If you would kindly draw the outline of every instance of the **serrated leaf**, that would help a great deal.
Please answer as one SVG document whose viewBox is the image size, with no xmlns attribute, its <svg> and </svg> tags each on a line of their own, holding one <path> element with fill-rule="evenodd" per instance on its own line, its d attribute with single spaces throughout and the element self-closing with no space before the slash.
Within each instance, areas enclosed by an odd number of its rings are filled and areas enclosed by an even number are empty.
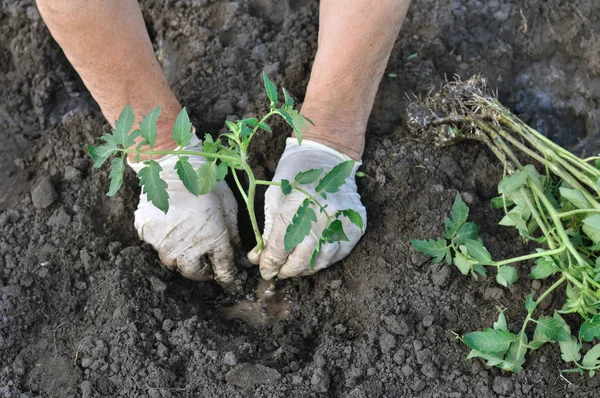
<svg viewBox="0 0 600 398">
<path fill-rule="evenodd" d="M 456 266 L 463 275 L 467 275 L 471 272 L 473 263 L 465 256 L 461 253 L 457 252 L 453 260 L 454 265 Z"/>
<path fill-rule="evenodd" d="M 94 162 L 94 168 L 100 168 L 109 157 L 113 154 L 117 152 L 117 147 L 113 144 L 105 144 L 107 145 L 96 146 L 98 147 L 88 146 L 87 148 L 89 154 Z"/>
<path fill-rule="evenodd" d="M 456 234 L 458 227 L 454 221 L 449 217 L 446 217 L 444 221 L 445 226 L 445 230 L 443 236 L 444 238 L 449 239 L 453 239 L 453 238 Z"/>
<path fill-rule="evenodd" d="M 209 134 L 205 134 L 203 139 L 202 142 L 202 152 L 211 154 L 217 152 L 219 143 L 214 141 L 212 136 Z"/>
<path fill-rule="evenodd" d="M 263 77 L 264 84 L 267 95 L 272 105 L 279 103 L 277 90 L 275 86 L 269 78 L 267 74 L 263 71 L 262 75 Z"/>
<path fill-rule="evenodd" d="M 478 280 L 478 278 L 477 274 L 478 274 L 484 277 L 487 277 L 487 272 L 485 268 L 480 264 L 473 264 L 472 266 L 472 270 L 471 275 L 475 278 L 473 279 Z"/>
<path fill-rule="evenodd" d="M 259 128 L 260 128 L 268 132 L 268 133 L 272 133 L 271 127 L 266 123 L 264 122 L 259 122 L 258 124 Z"/>
<path fill-rule="evenodd" d="M 465 240 L 464 244 L 466 247 L 469 255 L 475 259 L 482 265 L 489 265 L 492 261 L 491 255 L 488 250 L 484 247 L 483 243 L 476 240 L 471 240 L 467 239 L 469 240 Z"/>
<path fill-rule="evenodd" d="M 559 190 L 561 197 L 562 197 L 569 202 L 579 209 L 587 209 L 592 208 L 590 204 L 585 198 L 583 194 L 578 190 L 561 187 L 560 186 Z"/>
<path fill-rule="evenodd" d="M 498 187 L 498 194 L 508 194 L 517 190 L 525 184 L 528 176 L 525 171 L 519 170 L 513 174 L 505 177 L 499 182 Z"/>
<path fill-rule="evenodd" d="M 485 360 L 487 366 L 496 366 L 503 362 L 503 354 L 484 353 L 476 350 L 471 350 L 466 359 L 481 358 Z"/>
<path fill-rule="evenodd" d="M 160 172 L 163 170 L 159 163 L 153 160 L 150 160 L 143 163 L 147 165 L 136 174 L 140 181 L 139 185 L 142 187 L 142 192 L 147 195 L 147 199 L 156 207 L 161 210 L 166 214 L 168 212 L 169 204 L 168 202 L 169 196 L 166 190 L 168 186 L 166 182 L 160 178 Z"/>
<path fill-rule="evenodd" d="M 595 244 L 600 243 L 600 214 L 594 214 L 594 215 L 587 217 L 583 220 L 583 225 L 582 229 L 585 233 Z"/>
<path fill-rule="evenodd" d="M 284 88 L 282 88 L 282 89 L 284 96 L 284 104 L 290 108 L 294 106 L 294 100 L 287 90 Z"/>
<path fill-rule="evenodd" d="M 241 131 L 240 135 L 242 139 L 249 137 L 252 135 L 252 131 L 247 125 L 243 124 L 242 123 L 240 132 Z"/>
<path fill-rule="evenodd" d="M 526 298 L 525 304 L 525 308 L 530 312 L 532 312 L 534 311 L 536 307 L 536 303 L 533 299 L 533 298 L 532 294 L 528 294 Z"/>
<path fill-rule="evenodd" d="M 500 284 L 505 287 L 509 287 L 515 282 L 516 282 L 518 278 L 518 274 L 516 268 L 509 266 L 501 266 L 498 268 L 498 272 L 496 276 L 496 281 Z"/>
<path fill-rule="evenodd" d="M 310 206 L 310 202 L 308 198 L 306 198 L 299 207 L 290 224 L 288 225 L 284 239 L 284 247 L 285 251 L 290 251 L 303 241 L 306 236 L 310 233 L 312 227 L 312 223 L 317 221 L 317 217 L 315 212 Z"/>
<path fill-rule="evenodd" d="M 463 244 L 467 240 L 477 240 L 479 236 L 478 234 L 479 228 L 475 223 L 471 222 L 467 222 L 458 228 L 454 237 L 453 242 L 455 245 L 459 245 Z"/>
<path fill-rule="evenodd" d="M 349 240 L 343 229 L 343 223 L 339 220 L 334 220 L 326 227 L 322 234 L 322 238 L 325 242 L 329 243 L 340 242 L 348 242 Z"/>
<path fill-rule="evenodd" d="M 567 362 L 575 362 L 581 360 L 581 345 L 574 336 L 572 336 L 570 341 L 559 342 L 561 353 L 561 357 L 563 361 Z"/>
<path fill-rule="evenodd" d="M 121 187 L 123 182 L 123 174 L 125 169 L 125 165 L 124 158 L 118 157 L 111 160 L 111 170 L 109 175 L 110 183 L 110 187 L 107 196 L 111 197 L 115 195 Z"/>
<path fill-rule="evenodd" d="M 201 195 L 207 194 L 213 191 L 216 186 L 217 180 L 216 165 L 212 162 L 206 162 L 200 166 L 196 172 L 197 177 L 198 181 L 198 194 Z"/>
<path fill-rule="evenodd" d="M 586 353 L 583 358 L 581 364 L 585 367 L 596 367 L 600 365 L 600 344 L 597 344 Z"/>
<path fill-rule="evenodd" d="M 320 180 L 315 189 L 316 190 L 316 194 L 320 194 L 324 192 L 331 193 L 335 193 L 339 191 L 340 187 L 346 183 L 346 180 L 350 175 L 356 162 L 349 160 L 339 164 L 334 167 Z"/>
<path fill-rule="evenodd" d="M 469 209 L 465 202 L 462 199 L 459 193 L 457 193 L 452 208 L 450 216 L 453 221 L 458 228 L 464 224 L 467 221 L 469 213 Z"/>
<path fill-rule="evenodd" d="M 216 168 L 216 178 L 217 182 L 223 181 L 226 177 L 229 171 L 229 167 L 227 162 L 221 161 Z"/>
<path fill-rule="evenodd" d="M 511 342 L 516 341 L 516 336 L 512 333 L 500 330 L 486 328 L 482 331 L 471 332 L 462 337 L 463 341 L 466 345 L 475 350 L 484 353 L 498 353 L 502 354 L 507 352 Z"/>
<path fill-rule="evenodd" d="M 345 209 L 337 212 L 336 213 L 336 217 L 338 217 L 342 215 L 348 218 L 350 222 L 362 230 L 364 226 L 364 222 L 361 216 L 356 210 L 350 209 Z"/>
<path fill-rule="evenodd" d="M 175 122 L 174 126 L 172 130 L 172 137 L 175 142 L 178 146 L 183 148 L 189 144 L 191 139 L 193 135 L 191 131 L 192 127 L 188 114 L 185 107 L 183 107 L 178 116 Z"/>
<path fill-rule="evenodd" d="M 174 167 L 180 179 L 189 192 L 196 196 L 198 195 L 198 177 L 195 171 L 189 161 L 187 156 L 181 156 L 175 164 Z"/>
<path fill-rule="evenodd" d="M 134 144 L 134 137 L 130 136 L 130 132 L 133 126 L 134 120 L 134 114 L 133 110 L 130 105 L 126 105 L 119 117 L 115 122 L 115 128 L 112 129 L 112 135 L 115 143 L 121 146 L 126 149 Z"/>
<path fill-rule="evenodd" d="M 415 239 L 411 240 L 411 243 L 414 248 L 425 255 L 433 258 L 433 263 L 438 263 L 442 261 L 450 252 L 450 248 L 445 239 L 439 238 L 436 240 L 432 239 L 428 240 L 417 240 Z"/>
<path fill-rule="evenodd" d="M 300 184 L 310 184 L 317 180 L 319 178 L 323 171 L 322 167 L 321 169 L 312 169 L 308 170 L 298 173 L 295 177 L 295 181 Z"/>
<path fill-rule="evenodd" d="M 140 125 L 139 136 L 144 138 L 143 145 L 149 145 L 152 149 L 156 143 L 157 137 L 157 126 L 156 124 L 160 114 L 161 110 L 161 106 L 159 105 L 144 116 L 142 120 L 139 124 Z"/>
<path fill-rule="evenodd" d="M 506 318 L 503 311 L 499 308 L 498 309 L 499 312 L 498 319 L 495 323 L 494 321 L 493 327 L 495 330 L 499 330 L 503 331 L 508 332 L 508 327 L 507 323 Z"/>
<path fill-rule="evenodd" d="M 590 342 L 595 338 L 600 339 L 600 314 L 596 314 L 592 319 L 585 322 L 580 326 L 579 336 L 583 341 Z"/>
<path fill-rule="evenodd" d="M 511 343 L 502 363 L 500 367 L 505 370 L 514 372 L 518 374 L 523 370 L 522 366 L 525 362 L 525 358 L 527 351 L 526 346 L 528 342 L 528 336 L 524 333 L 519 333 L 515 341 Z"/>
<path fill-rule="evenodd" d="M 534 334 L 534 339 L 537 341 L 552 341 L 556 342 L 565 341 L 570 341 L 571 336 L 562 326 L 560 322 L 553 318 L 549 317 L 541 317 L 536 321 L 537 325 Z M 539 336 L 536 340 L 535 336 Z"/>
<path fill-rule="evenodd" d="M 239 121 L 243 124 L 246 124 L 253 128 L 257 126 L 258 124 L 258 119 L 256 118 L 246 118 Z"/>
<path fill-rule="evenodd" d="M 284 195 L 289 195 L 292 191 L 293 188 L 288 179 L 282 179 L 280 183 L 281 184 L 280 186 L 281 190 Z"/>
<path fill-rule="evenodd" d="M 323 243 L 322 239 L 320 239 L 317 244 L 317 245 L 312 254 L 311 257 L 309 264 L 310 270 L 312 270 L 316 259 L 321 249 L 322 243 Z"/>
<path fill-rule="evenodd" d="M 531 277 L 534 279 L 544 279 L 554 274 L 559 271 L 558 267 L 555 263 L 552 257 L 548 256 L 543 257 L 539 258 L 535 261 L 535 265 L 531 272 Z"/>
</svg>

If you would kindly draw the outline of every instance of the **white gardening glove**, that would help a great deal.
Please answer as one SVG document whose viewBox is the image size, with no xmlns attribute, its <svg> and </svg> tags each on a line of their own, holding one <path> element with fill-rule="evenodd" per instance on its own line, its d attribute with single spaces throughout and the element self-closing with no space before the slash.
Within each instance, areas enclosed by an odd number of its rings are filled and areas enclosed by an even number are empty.
<svg viewBox="0 0 600 398">
<path fill-rule="evenodd" d="M 139 204 L 135 214 L 135 226 L 140 238 L 154 247 L 158 252 L 161 261 L 167 268 L 176 270 L 187 278 L 195 280 L 208 280 L 213 278 L 222 285 L 228 286 L 235 280 L 236 272 L 234 261 L 234 245 L 239 243 L 237 224 L 237 203 L 230 189 L 224 181 L 218 182 L 215 189 L 208 194 L 195 196 L 188 191 L 180 180 L 174 167 L 177 160 L 177 155 L 168 155 L 156 160 L 162 168 L 161 177 L 168 185 L 169 209 L 166 215 L 147 200 L 146 194 L 141 194 Z M 195 170 L 206 161 L 203 157 L 189 156 L 189 162 Z M 191 142 L 185 149 L 201 151 L 201 141 L 194 136 Z M 128 164 L 137 172 L 144 167 L 143 163 L 132 163 Z"/>
<path fill-rule="evenodd" d="M 362 205 L 355 180 L 355 173 L 361 162 L 357 162 L 351 174 L 338 192 L 327 194 L 327 199 L 318 198 L 320 204 L 327 205 L 326 209 L 331 216 L 338 210 L 353 209 L 360 214 L 364 222 L 363 231 L 344 217 L 341 218 L 344 230 L 350 241 L 346 242 L 324 243 L 310 270 L 311 257 L 328 219 L 316 208 L 317 222 L 312 224 L 312 232 L 295 248 L 290 253 L 284 250 L 284 239 L 287 228 L 301 203 L 305 200 L 306 196 L 295 190 L 287 196 L 283 194 L 279 186 L 272 186 L 267 189 L 265 197 L 265 226 L 263 236 L 264 248 L 261 252 L 251 251 L 247 256 L 253 264 L 259 264 L 262 277 L 267 280 L 275 277 L 282 278 L 309 275 L 345 258 L 357 244 L 366 226 L 366 208 Z M 285 178 L 292 182 L 298 173 L 306 170 L 323 168 L 325 173 L 340 163 L 351 159 L 346 155 L 315 141 L 303 140 L 300 146 L 295 138 L 287 138 L 286 148 L 279 162 L 273 181 L 278 182 Z M 302 187 L 314 195 L 317 182 Z"/>
</svg>

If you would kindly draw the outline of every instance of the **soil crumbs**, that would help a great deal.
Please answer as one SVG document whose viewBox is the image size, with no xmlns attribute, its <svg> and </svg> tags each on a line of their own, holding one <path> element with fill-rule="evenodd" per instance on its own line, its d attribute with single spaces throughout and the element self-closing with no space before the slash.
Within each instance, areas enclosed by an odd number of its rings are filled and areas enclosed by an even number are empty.
<svg viewBox="0 0 600 398">
<path fill-rule="evenodd" d="M 487 368 L 478 360 L 464 361 L 468 348 L 456 343 L 453 332 L 460 334 L 492 325 L 498 306 L 505 307 L 510 321 L 522 320 L 524 297 L 533 290 L 527 277 L 508 290 L 499 288 L 493 280 L 471 281 L 449 266 L 432 265 L 408 246 L 409 239 L 438 236 L 457 189 L 471 207 L 473 219 L 482 226 L 483 238 L 496 258 L 524 251 L 516 234 L 495 226 L 501 215 L 488 209 L 501 171 L 490 153 L 473 143 L 439 150 L 402 128 L 407 94 L 422 94 L 453 75 L 483 74 L 499 91 L 500 98 L 529 123 L 562 144 L 582 153 L 597 153 L 600 112 L 600 3 L 592 0 L 414 0 L 383 79 L 370 123 L 364 166 L 369 178 L 360 179 L 360 191 L 369 213 L 369 229 L 351 256 L 342 263 L 312 277 L 283 282 L 290 316 L 284 321 L 254 325 L 224 317 L 220 309 L 228 299 L 214 283 L 193 283 L 160 268 L 155 252 L 137 240 L 132 219 L 138 193 L 133 173 L 127 173 L 125 190 L 113 199 L 107 198 L 107 170 L 93 170 L 84 149 L 108 129 L 97 107 L 47 31 L 32 0 L 16 0 L 0 4 L 0 286 L 0 397 L 391 397 L 596 397 L 600 379 L 560 374 L 562 365 L 557 347 L 544 347 L 530 356 L 525 371 L 518 375 Z M 227 117 L 240 117 L 262 111 L 266 100 L 259 77 L 263 69 L 301 101 L 317 44 L 318 3 L 311 0 L 243 0 L 224 2 L 213 0 L 148 0 L 141 4 L 155 50 L 179 99 L 186 104 L 199 131 L 219 131 Z M 253 164 L 260 177 L 271 178 L 288 132 L 280 123 L 273 134 L 256 140 Z M 554 298 L 546 303 L 548 311 L 555 305 Z"/>
</svg>

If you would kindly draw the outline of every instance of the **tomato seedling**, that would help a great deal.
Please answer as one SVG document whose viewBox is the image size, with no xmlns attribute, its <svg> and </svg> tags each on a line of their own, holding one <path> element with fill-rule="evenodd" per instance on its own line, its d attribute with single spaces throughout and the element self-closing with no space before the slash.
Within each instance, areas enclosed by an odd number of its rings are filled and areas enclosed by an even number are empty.
<svg viewBox="0 0 600 398">
<path fill-rule="evenodd" d="M 295 190 L 306 196 L 287 227 L 284 239 L 285 251 L 291 251 L 311 232 L 312 224 L 317 221 L 316 209 L 326 217 L 327 223 L 319 239 L 310 261 L 311 268 L 323 243 L 349 241 L 343 228 L 342 217 L 346 218 L 358 228 L 363 229 L 363 221 L 359 213 L 351 208 L 330 213 L 321 201 L 328 194 L 335 194 L 345 184 L 355 165 L 351 160 L 340 163 L 330 170 L 313 169 L 298 173 L 293 180 L 269 181 L 256 179 L 248 163 L 250 142 L 261 130 L 271 133 L 271 128 L 267 122 L 274 114 L 282 117 L 294 130 L 299 144 L 302 144 L 302 132 L 311 121 L 294 109 L 294 101 L 287 90 L 283 88 L 283 104 L 279 106 L 279 97 L 277 88 L 263 71 L 263 81 L 270 103 L 269 112 L 260 119 L 247 118 L 234 122 L 226 121 L 228 131 L 215 140 L 208 133 L 204 137 L 201 151 L 186 150 L 193 136 L 192 124 L 184 107 L 174 123 L 172 137 L 178 148 L 174 150 L 153 150 L 158 136 L 156 124 L 160 114 L 160 106 L 149 112 L 139 124 L 139 129 L 133 130 L 134 113 L 129 105 L 124 108 L 110 134 L 104 134 L 101 138 L 105 144 L 98 146 L 88 146 L 88 151 L 94 162 L 94 167 L 100 168 L 111 156 L 109 197 L 115 195 L 122 186 L 126 158 L 129 153 L 135 154 L 138 164 L 142 155 L 150 159 L 143 161 L 144 167 L 137 174 L 143 191 L 154 206 L 167 213 L 169 208 L 168 184 L 159 177 L 163 167 L 151 157 L 158 155 L 176 155 L 178 159 L 174 167 L 182 183 L 192 195 L 202 195 L 211 192 L 219 181 L 223 180 L 230 171 L 246 205 L 256 241 L 256 250 L 263 249 L 263 241 L 257 222 L 254 204 L 257 185 L 274 185 L 280 187 L 285 196 Z M 189 156 L 202 156 L 208 161 L 195 171 L 189 161 Z M 245 172 L 249 183 L 246 190 L 243 186 L 237 172 Z M 134 147 L 137 136 L 143 139 Z M 313 190 L 309 187 L 317 183 Z"/>
<path fill-rule="evenodd" d="M 475 277 L 486 276 L 490 268 L 496 270 L 496 281 L 506 288 L 517 281 L 519 271 L 514 265 L 536 261 L 530 273 L 532 279 L 551 279 L 552 283 L 535 298 L 530 294 L 525 299 L 526 315 L 521 327 L 513 332 L 509 329 L 502 309 L 493 327 L 463 335 L 462 340 L 471 350 L 468 358 L 481 357 L 489 365 L 518 373 L 522 370 L 526 354 L 549 342 L 559 343 L 562 360 L 575 366 L 563 372 L 588 373 L 591 378 L 600 367 L 600 344 L 587 345 L 600 339 L 600 171 L 599 157 L 582 159 L 553 142 L 520 120 L 489 93 L 483 79 L 476 77 L 464 82 L 449 83 L 438 92 L 411 106 L 408 125 L 415 131 L 433 133 L 438 144 L 447 145 L 466 139 L 477 140 L 487 145 L 504 166 L 504 177 L 498 184 L 498 195 L 490 204 L 506 213 L 499 224 L 516 228 L 524 240 L 536 242 L 542 247 L 529 254 L 499 261 L 494 261 L 478 234 L 479 228 L 468 220 L 469 208 L 457 195 L 442 238 L 426 240 L 412 240 L 413 247 L 438 263 L 444 261 L 457 267 L 461 273 Z M 566 298 L 561 308 L 550 315 L 534 315 L 542 300 L 559 288 L 565 288 Z M 571 328 L 563 318 L 563 314 L 577 314 L 583 319 L 577 335 L 572 335 Z M 527 328 L 531 323 L 535 326 L 532 336 Z M 536 164 L 523 164 L 525 157 Z"/>
</svg>

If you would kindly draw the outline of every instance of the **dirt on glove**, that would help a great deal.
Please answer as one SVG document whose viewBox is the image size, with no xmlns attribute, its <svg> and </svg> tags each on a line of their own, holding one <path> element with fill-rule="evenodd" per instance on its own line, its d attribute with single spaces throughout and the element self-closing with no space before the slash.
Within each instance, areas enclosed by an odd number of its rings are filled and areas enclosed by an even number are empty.
<svg viewBox="0 0 600 398">
<path fill-rule="evenodd" d="M 575 151 L 597 154 L 600 117 L 600 3 L 592 0 L 489 0 L 413 0 L 380 88 L 370 123 L 363 167 L 368 177 L 359 180 L 359 189 L 369 215 L 369 229 L 347 260 L 312 277 L 285 281 L 277 287 L 287 299 L 287 317 L 280 321 L 251 324 L 225 316 L 222 307 L 239 299 L 225 296 L 216 284 L 192 282 L 160 268 L 156 253 L 138 241 L 132 220 L 139 190 L 132 172 L 127 172 L 124 190 L 114 199 L 107 198 L 107 169 L 95 170 L 84 149 L 109 128 L 98 108 L 44 26 L 33 0 L 14 0 L 0 4 L 0 368 L 0 397 L 441 397 L 597 397 L 600 376 L 560 375 L 563 366 L 557 346 L 546 345 L 530 356 L 524 372 L 518 375 L 485 368 L 479 360 L 465 361 L 468 349 L 455 342 L 454 335 L 490 326 L 496 317 L 495 305 L 505 307 L 508 319 L 521 320 L 525 296 L 540 286 L 527 279 L 528 265 L 523 265 L 521 281 L 507 291 L 491 280 L 473 282 L 451 267 L 433 264 L 410 248 L 408 239 L 439 236 L 457 189 L 471 208 L 473 220 L 482 226 L 482 237 L 495 257 L 506 257 L 526 251 L 515 232 L 495 226 L 501 214 L 489 210 L 489 201 L 503 172 L 483 147 L 467 143 L 439 150 L 421 137 L 410 136 L 402 126 L 407 94 L 421 94 L 453 75 L 483 74 L 499 91 L 500 98 L 532 126 Z M 265 109 L 266 99 L 259 76 L 263 69 L 301 101 L 317 44 L 318 5 L 316 1 L 239 0 L 227 2 L 213 0 L 149 1 L 140 4 L 157 54 L 179 99 L 187 106 L 198 131 L 218 132 L 227 117 L 250 115 Z M 271 179 L 289 131 L 281 124 L 254 142 L 252 163 L 259 177 Z M 247 221 L 239 220 L 246 246 L 253 247 Z M 256 271 L 251 271 L 246 294 L 252 295 L 257 282 Z M 549 311 L 556 304 L 552 298 L 544 302 Z"/>
</svg>

